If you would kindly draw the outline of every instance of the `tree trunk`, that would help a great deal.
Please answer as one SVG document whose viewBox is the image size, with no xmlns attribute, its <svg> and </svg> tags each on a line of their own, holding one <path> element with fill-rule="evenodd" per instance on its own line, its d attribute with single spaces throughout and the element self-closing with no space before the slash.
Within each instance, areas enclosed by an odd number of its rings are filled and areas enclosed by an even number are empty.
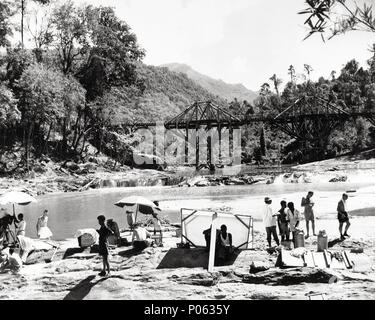
<svg viewBox="0 0 375 320">
<path fill-rule="evenodd" d="M 26 140 L 26 146 L 25 150 L 26 154 L 26 168 L 28 172 L 29 170 L 29 157 L 31 141 L 31 138 L 34 126 L 34 122 L 32 122 L 29 127 L 28 130 Z"/>
<path fill-rule="evenodd" d="M 48 139 L 49 140 L 53 125 L 54 124 L 50 124 L 49 131 L 48 131 L 46 139 L 43 147 L 41 151 L 41 154 L 44 154 L 46 151 L 48 143 Z"/>
</svg>

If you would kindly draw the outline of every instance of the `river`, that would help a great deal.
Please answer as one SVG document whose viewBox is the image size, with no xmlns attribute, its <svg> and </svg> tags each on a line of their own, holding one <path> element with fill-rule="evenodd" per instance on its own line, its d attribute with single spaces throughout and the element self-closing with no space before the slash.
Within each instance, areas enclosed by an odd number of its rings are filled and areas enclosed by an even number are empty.
<svg viewBox="0 0 375 320">
<path fill-rule="evenodd" d="M 273 198 L 274 210 L 278 209 L 280 200 L 293 201 L 299 210 L 301 198 L 311 189 L 315 191 L 315 209 L 317 218 L 335 219 L 336 205 L 344 191 L 357 191 L 349 193 L 349 207 L 354 215 L 375 215 L 375 210 L 370 209 L 375 207 L 375 184 L 345 183 L 322 183 L 320 184 L 267 184 L 239 186 L 201 187 L 145 187 L 123 188 L 108 188 L 78 193 L 66 193 L 38 196 L 38 202 L 25 206 L 16 206 L 16 213 L 23 212 L 27 223 L 26 235 L 30 237 L 36 237 L 36 231 L 35 227 L 37 219 L 45 208 L 49 210 L 49 226 L 54 235 L 52 239 L 59 240 L 73 237 L 77 229 L 83 228 L 98 227 L 96 218 L 100 213 L 118 222 L 120 228 L 127 227 L 124 209 L 114 206 L 115 202 L 128 195 L 141 195 L 154 200 L 159 200 L 163 215 L 167 217 L 173 223 L 180 222 L 180 208 L 205 209 L 231 208 L 231 212 L 249 215 L 253 216 L 255 221 L 261 221 L 261 209 L 264 197 L 269 196 Z"/>
</svg>

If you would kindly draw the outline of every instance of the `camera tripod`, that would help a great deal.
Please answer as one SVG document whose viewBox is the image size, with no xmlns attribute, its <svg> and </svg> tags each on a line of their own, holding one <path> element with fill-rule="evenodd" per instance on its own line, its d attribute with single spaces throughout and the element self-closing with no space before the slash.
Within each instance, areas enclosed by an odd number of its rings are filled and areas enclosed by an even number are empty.
<svg viewBox="0 0 375 320">
<path fill-rule="evenodd" d="M 12 243 L 14 247 L 18 247 L 19 243 L 18 239 L 15 234 L 14 231 L 11 230 L 10 225 L 9 223 L 3 231 L 2 239 L 0 241 L 1 244 L 4 248 L 4 244 L 5 242 L 8 246 L 11 242 Z M 8 238 L 11 238 L 12 242 L 8 241 L 11 240 Z"/>
</svg>

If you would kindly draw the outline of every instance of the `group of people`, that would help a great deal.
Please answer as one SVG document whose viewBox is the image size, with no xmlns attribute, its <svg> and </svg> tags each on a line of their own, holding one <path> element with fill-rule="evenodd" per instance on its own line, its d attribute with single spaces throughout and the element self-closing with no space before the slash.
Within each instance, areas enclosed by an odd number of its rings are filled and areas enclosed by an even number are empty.
<svg viewBox="0 0 375 320">
<path fill-rule="evenodd" d="M 274 213 L 271 206 L 273 200 L 269 197 L 266 197 L 264 201 L 265 203 L 263 211 L 263 222 L 266 230 L 268 246 L 271 247 L 272 237 L 278 246 L 281 244 L 277 233 L 277 227 L 278 225 L 281 241 L 290 241 L 290 233 L 292 233 L 292 239 L 294 243 L 296 233 L 300 228 L 300 224 L 304 217 L 306 224 L 306 240 L 310 235 L 310 222 L 312 228 L 313 236 L 316 236 L 315 229 L 315 224 L 314 203 L 313 198 L 314 192 L 310 190 L 305 198 L 304 196 L 301 201 L 301 207 L 304 207 L 303 216 L 295 207 L 293 202 L 280 201 L 281 208 L 275 213 Z M 339 223 L 340 240 L 344 240 L 345 238 L 350 236 L 347 232 L 350 226 L 349 218 L 347 208 L 347 202 L 348 196 L 345 192 L 337 205 L 337 216 Z M 343 224 L 346 224 L 344 232 L 343 231 Z"/>
<path fill-rule="evenodd" d="M 9 243 L 12 239 L 9 238 L 14 235 L 13 234 L 10 228 L 14 223 L 15 230 L 14 237 L 22 236 L 26 236 L 26 222 L 24 218 L 24 213 L 19 213 L 16 217 L 15 213 L 14 215 L 9 214 L 7 210 L 1 207 L 0 212 L 0 237 L 3 237 L 5 243 Z M 53 235 L 51 231 L 48 226 L 48 211 L 47 208 L 39 218 L 38 218 L 36 226 L 37 235 L 39 239 L 50 239 Z"/>
<path fill-rule="evenodd" d="M 0 240 L 2 250 L 0 256 L 0 270 L 1 272 L 9 270 L 16 273 L 21 269 L 23 263 L 19 254 L 11 244 L 22 243 L 22 237 L 25 237 L 26 233 L 26 222 L 23 213 L 19 213 L 16 217 L 16 214 L 10 215 L 6 209 L 2 208 L 0 211 Z M 44 210 L 43 214 L 38 218 L 36 228 L 38 239 L 49 239 L 52 237 L 52 233 L 48 226 L 48 210 Z M 12 225 L 14 225 L 15 231 L 12 231 Z"/>
</svg>

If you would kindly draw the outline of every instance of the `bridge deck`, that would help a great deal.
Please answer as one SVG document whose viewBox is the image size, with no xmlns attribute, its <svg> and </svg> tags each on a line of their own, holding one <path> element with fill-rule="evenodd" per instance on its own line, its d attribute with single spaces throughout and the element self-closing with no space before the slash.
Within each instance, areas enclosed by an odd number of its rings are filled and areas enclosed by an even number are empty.
<svg viewBox="0 0 375 320">
<path fill-rule="evenodd" d="M 353 113 L 316 113 L 296 114 L 292 115 L 290 114 L 278 117 L 279 114 L 263 116 L 249 116 L 243 119 L 227 121 L 218 121 L 215 119 L 209 119 L 195 120 L 187 122 L 170 122 L 172 121 L 161 122 L 128 123 L 122 123 L 121 126 L 126 127 L 136 127 L 141 128 L 154 127 L 162 124 L 167 129 L 183 129 L 190 128 L 188 129 L 196 128 L 200 126 L 220 127 L 237 127 L 254 123 L 260 123 L 260 122 L 272 124 L 277 124 L 288 123 L 298 121 L 302 121 L 306 119 L 312 119 L 321 118 L 346 121 L 350 119 L 355 119 L 361 117 L 369 119 L 375 119 L 375 112 L 355 112 Z"/>
</svg>

